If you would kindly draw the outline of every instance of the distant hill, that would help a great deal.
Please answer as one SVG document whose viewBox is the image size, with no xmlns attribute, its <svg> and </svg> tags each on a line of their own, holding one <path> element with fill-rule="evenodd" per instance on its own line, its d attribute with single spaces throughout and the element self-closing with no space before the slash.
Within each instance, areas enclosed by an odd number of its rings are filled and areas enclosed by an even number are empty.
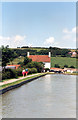
<svg viewBox="0 0 78 120">
<path fill-rule="evenodd" d="M 52 56 L 56 57 L 57 56 L 66 57 L 70 57 L 70 54 L 69 56 L 68 52 L 75 51 L 77 50 L 63 48 L 52 47 L 46 48 L 48 47 L 28 47 L 24 46 L 21 48 L 17 47 L 19 48 L 11 48 L 15 53 L 16 51 L 17 57 L 22 56 L 26 56 L 28 51 L 29 52 L 31 53 L 29 54 L 36 55 L 48 55 L 48 52 L 51 52 Z"/>
</svg>

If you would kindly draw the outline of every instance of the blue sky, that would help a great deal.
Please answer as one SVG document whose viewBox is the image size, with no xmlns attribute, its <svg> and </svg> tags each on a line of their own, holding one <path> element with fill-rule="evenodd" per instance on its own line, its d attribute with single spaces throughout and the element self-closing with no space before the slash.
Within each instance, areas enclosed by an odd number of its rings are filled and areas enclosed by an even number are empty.
<svg viewBox="0 0 78 120">
<path fill-rule="evenodd" d="M 13 48 L 18 46 L 20 47 L 24 45 L 25 46 L 34 46 L 49 47 L 49 46 L 65 48 L 75 48 L 76 46 L 76 7 L 76 3 L 74 2 L 28 2 L 7 2 L 5 3 L 6 2 L 2 3 L 2 34 L 0 34 L 0 44 L 7 45 L 7 43 L 10 47 L 14 47 Z"/>
</svg>

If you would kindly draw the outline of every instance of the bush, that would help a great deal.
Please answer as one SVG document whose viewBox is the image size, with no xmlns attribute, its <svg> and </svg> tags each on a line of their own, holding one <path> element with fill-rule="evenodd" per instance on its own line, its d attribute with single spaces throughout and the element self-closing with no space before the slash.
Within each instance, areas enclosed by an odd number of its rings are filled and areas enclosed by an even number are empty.
<svg viewBox="0 0 78 120">
<path fill-rule="evenodd" d="M 68 65 L 64 65 L 65 68 L 68 68 Z"/>
<path fill-rule="evenodd" d="M 10 72 L 4 72 L 6 73 L 2 73 L 2 80 L 7 79 L 10 77 Z"/>
<path fill-rule="evenodd" d="M 28 74 L 37 73 L 37 69 L 35 68 L 28 68 L 26 66 L 24 66 L 23 68 L 22 68 L 20 68 L 16 70 L 17 76 L 22 76 L 22 71 L 23 69 L 24 67 L 25 70 L 27 68 L 28 69 L 28 73 Z"/>
<path fill-rule="evenodd" d="M 70 68 L 76 68 L 74 66 L 70 66 Z"/>
<path fill-rule="evenodd" d="M 31 68 L 28 68 L 28 74 L 32 74 Z"/>
<path fill-rule="evenodd" d="M 50 71 L 49 68 L 45 68 L 45 72 Z"/>
<path fill-rule="evenodd" d="M 12 69 L 5 69 L 5 72 L 3 69 L 2 74 L 2 81 L 4 79 L 17 78 L 17 75 L 16 70 Z"/>
<path fill-rule="evenodd" d="M 41 72 L 43 68 L 44 64 L 40 62 L 31 62 L 27 64 L 26 67 L 29 68 L 36 68 L 37 70 L 37 72 Z"/>
<path fill-rule="evenodd" d="M 33 68 L 34 67 L 33 62 L 31 62 L 27 64 L 26 67 L 31 68 Z"/>
<path fill-rule="evenodd" d="M 19 68 L 16 70 L 17 76 L 22 76 L 22 70 L 24 69 L 21 68 Z"/>
<path fill-rule="evenodd" d="M 31 68 L 31 72 L 33 73 L 37 73 L 37 69 L 35 68 Z"/>
<path fill-rule="evenodd" d="M 55 68 L 59 68 L 61 67 L 57 64 L 55 64 Z"/>
<path fill-rule="evenodd" d="M 33 60 L 31 59 L 30 59 L 26 56 L 24 59 L 24 65 L 26 65 L 26 64 L 31 62 Z"/>
<path fill-rule="evenodd" d="M 28 68 L 28 74 L 37 73 L 37 69 L 35 68 Z"/>
</svg>

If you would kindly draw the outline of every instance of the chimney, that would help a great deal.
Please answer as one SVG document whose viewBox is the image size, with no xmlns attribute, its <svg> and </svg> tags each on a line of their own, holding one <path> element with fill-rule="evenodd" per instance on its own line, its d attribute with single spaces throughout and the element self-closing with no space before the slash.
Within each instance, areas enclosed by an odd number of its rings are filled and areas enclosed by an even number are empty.
<svg viewBox="0 0 78 120">
<path fill-rule="evenodd" d="M 27 57 L 29 57 L 29 52 L 27 52 Z"/>
<path fill-rule="evenodd" d="M 50 51 L 48 57 L 51 57 L 51 53 Z"/>
</svg>

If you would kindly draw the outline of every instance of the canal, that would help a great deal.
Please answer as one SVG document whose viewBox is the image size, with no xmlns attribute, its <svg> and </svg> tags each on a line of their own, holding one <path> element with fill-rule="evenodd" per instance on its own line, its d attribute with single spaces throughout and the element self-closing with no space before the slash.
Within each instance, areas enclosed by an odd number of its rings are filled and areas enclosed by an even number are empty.
<svg viewBox="0 0 78 120">
<path fill-rule="evenodd" d="M 2 95 L 2 112 L 3 118 L 76 118 L 76 76 L 72 75 L 54 74 L 49 74 L 45 76 L 37 79 L 22 86 L 18 88 L 12 90 Z"/>
</svg>

